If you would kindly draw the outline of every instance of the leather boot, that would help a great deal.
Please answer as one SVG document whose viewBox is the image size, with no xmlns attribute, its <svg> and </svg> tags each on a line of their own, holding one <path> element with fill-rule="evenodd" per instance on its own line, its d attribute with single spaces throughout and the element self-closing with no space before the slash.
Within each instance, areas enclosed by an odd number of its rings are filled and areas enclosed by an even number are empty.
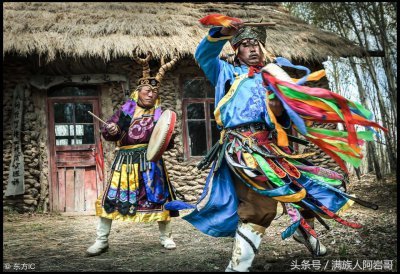
<svg viewBox="0 0 400 274">
<path fill-rule="evenodd" d="M 255 255 L 258 251 L 259 246 L 262 238 L 265 232 L 265 228 L 261 226 L 255 224 L 249 223 L 240 223 L 235 235 L 232 257 L 229 264 L 225 270 L 225 272 L 249 272 L 249 268 L 250 268 L 254 259 Z"/>
<path fill-rule="evenodd" d="M 172 232 L 172 230 L 171 221 L 159 221 L 158 223 L 159 227 L 160 235 L 159 239 L 162 246 L 167 249 L 174 249 L 176 248 L 176 244 L 174 242 L 172 236 L 171 238 Z"/>
<path fill-rule="evenodd" d="M 311 251 L 313 255 L 318 257 L 326 255 L 327 251 L 326 247 L 317 239 L 311 235 L 307 232 L 307 240 L 309 243 L 312 249 Z M 306 240 L 303 235 L 299 229 L 297 229 L 293 235 L 293 239 L 300 243 L 305 244 L 307 247 L 306 243 Z M 315 218 L 310 218 L 312 219 L 305 219 L 305 220 L 314 230 L 314 222 Z"/>
<path fill-rule="evenodd" d="M 96 240 L 94 244 L 88 248 L 86 252 L 87 256 L 95 256 L 99 255 L 107 250 L 109 246 L 108 243 L 108 237 L 110 233 L 112 223 L 112 219 L 108 219 L 106 218 L 100 217 L 97 228 L 97 236 Z"/>
</svg>

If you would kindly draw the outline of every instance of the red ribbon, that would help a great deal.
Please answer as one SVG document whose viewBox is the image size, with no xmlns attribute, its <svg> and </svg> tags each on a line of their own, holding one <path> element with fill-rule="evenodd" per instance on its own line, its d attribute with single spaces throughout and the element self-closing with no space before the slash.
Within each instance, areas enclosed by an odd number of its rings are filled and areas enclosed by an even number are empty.
<svg viewBox="0 0 400 274">
<path fill-rule="evenodd" d="M 254 66 L 250 66 L 249 69 L 248 77 L 252 78 L 254 77 L 254 73 L 259 73 L 261 70 L 263 66 L 261 64 Z"/>
<path fill-rule="evenodd" d="M 94 154 L 97 169 L 99 173 L 99 178 L 102 182 L 103 181 L 104 175 L 104 163 L 103 152 L 102 143 L 100 140 L 97 146 L 96 144 L 96 148 Z"/>
</svg>

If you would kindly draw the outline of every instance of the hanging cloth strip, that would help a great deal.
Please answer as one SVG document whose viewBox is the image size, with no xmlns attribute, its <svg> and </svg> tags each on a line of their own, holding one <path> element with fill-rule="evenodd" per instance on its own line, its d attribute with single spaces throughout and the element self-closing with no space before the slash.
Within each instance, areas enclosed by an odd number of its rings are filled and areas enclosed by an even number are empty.
<svg viewBox="0 0 400 274">
<path fill-rule="evenodd" d="M 344 225 L 359 229 L 361 225 L 346 221 L 339 217 L 334 211 L 339 211 L 338 208 L 332 209 L 321 203 L 319 198 L 314 197 L 314 193 L 319 194 L 328 191 L 332 196 L 334 192 L 343 197 L 343 201 L 342 205 L 349 199 L 369 208 L 377 209 L 376 205 L 359 199 L 346 193 L 335 187 L 330 185 L 329 178 L 335 178 L 344 179 L 335 172 L 330 172 L 324 169 L 318 169 L 319 174 L 323 175 L 325 174 L 329 177 L 314 176 L 313 179 L 307 177 L 303 174 L 289 161 L 290 157 L 286 159 L 274 157 L 270 158 L 263 156 L 257 151 L 251 150 L 247 142 L 241 142 L 240 138 L 237 138 L 238 134 L 236 132 L 229 142 L 225 151 L 225 155 L 228 165 L 236 176 L 246 185 L 258 193 L 272 198 L 285 203 L 298 203 L 304 208 L 311 209 Z M 273 190 L 267 190 L 256 182 L 261 171 L 275 187 Z M 266 148 L 278 147 L 272 143 L 267 146 L 262 146 L 266 155 L 276 155 L 277 150 L 269 150 Z M 257 145 L 257 140 L 252 140 L 252 146 Z M 227 131 L 225 135 L 230 136 L 233 131 Z M 311 171 L 315 169 L 302 168 Z M 241 149 L 244 153 L 238 153 Z M 291 156 L 285 153 L 285 157 Z M 307 187 L 311 191 L 305 191 Z M 309 231 L 307 227 L 303 228 Z M 342 184 L 334 184 L 339 186 Z M 325 196 L 324 193 L 321 197 Z M 286 234 L 291 230 L 289 229 Z"/>
<path fill-rule="evenodd" d="M 346 173 L 348 172 L 345 162 L 351 163 L 353 166 L 358 167 L 362 157 L 360 145 L 366 140 L 372 140 L 372 135 L 365 131 L 357 132 L 354 125 L 360 125 L 374 127 L 387 132 L 387 129 L 370 120 L 372 113 L 359 104 L 346 99 L 338 94 L 322 88 L 313 88 L 302 86 L 279 80 L 263 70 L 262 75 L 264 82 L 269 88 L 281 101 L 294 124 L 294 129 L 304 136 L 307 140 L 315 144 L 335 160 Z M 342 131 L 312 128 L 309 124 L 314 121 L 321 123 L 335 123 L 342 122 L 346 127 L 347 131 Z"/>
</svg>

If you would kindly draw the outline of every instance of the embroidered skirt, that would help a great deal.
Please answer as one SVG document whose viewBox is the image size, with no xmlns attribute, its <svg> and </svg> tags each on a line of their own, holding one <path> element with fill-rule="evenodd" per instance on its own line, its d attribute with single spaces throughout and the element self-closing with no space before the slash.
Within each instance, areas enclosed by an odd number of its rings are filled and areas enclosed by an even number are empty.
<svg viewBox="0 0 400 274">
<path fill-rule="evenodd" d="M 146 144 L 140 145 L 124 146 L 118 151 L 111 168 L 112 172 L 104 192 L 96 201 L 96 215 L 102 217 L 117 220 L 117 219 L 135 222 L 149 222 L 170 220 L 170 217 L 175 217 L 179 215 L 176 211 L 164 210 L 164 204 L 169 201 L 176 200 L 175 191 L 169 180 L 164 163 L 162 159 L 156 162 L 146 162 Z"/>
</svg>

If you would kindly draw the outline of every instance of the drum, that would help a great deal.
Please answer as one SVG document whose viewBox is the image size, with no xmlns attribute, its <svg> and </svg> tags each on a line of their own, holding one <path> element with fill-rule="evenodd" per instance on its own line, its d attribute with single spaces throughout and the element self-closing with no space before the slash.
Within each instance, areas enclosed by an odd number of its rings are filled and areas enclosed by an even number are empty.
<svg viewBox="0 0 400 274">
<path fill-rule="evenodd" d="M 161 115 L 156 124 L 151 135 L 149 142 L 146 156 L 148 161 L 154 162 L 159 160 L 166 149 L 169 143 L 173 133 L 176 120 L 176 113 L 170 110 L 165 110 Z"/>
</svg>

